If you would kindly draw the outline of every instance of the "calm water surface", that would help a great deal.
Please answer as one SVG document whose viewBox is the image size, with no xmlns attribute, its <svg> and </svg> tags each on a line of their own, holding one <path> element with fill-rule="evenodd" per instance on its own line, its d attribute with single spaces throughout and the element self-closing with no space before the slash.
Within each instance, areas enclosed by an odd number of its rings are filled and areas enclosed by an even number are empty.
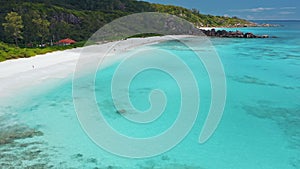
<svg viewBox="0 0 300 169">
<path fill-rule="evenodd" d="M 7 168 L 11 166 L 42 168 L 122 168 L 126 169 L 137 168 L 162 168 L 245 169 L 293 169 L 300 168 L 300 61 L 300 21 L 272 21 L 283 26 L 282 27 L 262 28 L 244 28 L 238 29 L 244 32 L 248 31 L 257 34 L 267 34 L 279 38 L 261 39 L 225 39 L 215 38 L 211 39 L 223 63 L 227 79 L 227 100 L 223 118 L 213 137 L 204 144 L 198 144 L 198 137 L 210 105 L 210 82 L 204 67 L 199 59 L 189 50 L 177 41 L 170 41 L 152 45 L 151 47 L 170 51 L 180 57 L 191 69 L 195 75 L 198 82 L 201 99 L 200 113 L 192 130 L 186 138 L 175 148 L 157 157 L 136 160 L 119 157 L 111 154 L 99 148 L 89 139 L 80 126 L 74 108 L 72 96 L 72 83 L 71 78 L 55 83 L 46 83 L 47 91 L 44 86 L 42 91 L 35 90 L 35 94 L 21 93 L 11 102 L 0 103 L 0 168 Z M 146 110 L 149 106 L 148 95 L 151 90 L 158 88 L 164 91 L 168 99 L 168 103 L 164 113 L 157 121 L 143 127 L 130 123 L 117 113 L 113 105 L 110 90 L 111 78 L 118 64 L 118 63 L 98 72 L 96 78 L 96 94 L 97 102 L 109 124 L 121 133 L 135 137 L 146 137 L 155 135 L 164 131 L 172 125 L 176 118 L 180 104 L 180 91 L 175 81 L 167 74 L 153 70 L 146 71 L 140 74 L 134 79 L 130 88 L 130 97 L 133 104 L 141 110 Z"/>
</svg>

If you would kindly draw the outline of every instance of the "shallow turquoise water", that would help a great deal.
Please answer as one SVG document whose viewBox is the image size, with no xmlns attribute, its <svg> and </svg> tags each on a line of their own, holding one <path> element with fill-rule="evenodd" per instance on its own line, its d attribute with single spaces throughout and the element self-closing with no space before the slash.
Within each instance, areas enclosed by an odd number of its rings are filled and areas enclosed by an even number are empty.
<svg viewBox="0 0 300 169">
<path fill-rule="evenodd" d="M 0 157 L 0 166 L 5 168 L 11 164 L 23 167 L 28 166 L 36 166 L 60 168 L 191 168 L 217 169 L 221 168 L 230 169 L 251 169 L 255 168 L 272 169 L 278 168 L 293 169 L 300 168 L 300 102 L 300 22 L 279 22 L 285 27 L 265 28 L 242 28 L 242 31 L 249 31 L 259 34 L 267 34 L 279 37 L 272 39 L 223 39 L 215 38 L 211 39 L 223 63 L 227 79 L 227 99 L 223 118 L 218 128 L 212 137 L 204 144 L 198 144 L 198 138 L 210 105 L 210 82 L 205 69 L 198 58 L 181 44 L 175 41 L 165 42 L 151 46 L 155 48 L 168 50 L 178 56 L 188 64 L 198 81 L 201 104 L 199 109 L 200 113 L 192 130 L 189 134 L 181 143 L 171 150 L 159 156 L 145 159 L 129 159 L 116 156 L 101 149 L 93 143 L 81 128 L 75 112 L 72 96 L 72 84 L 71 77 L 63 81 L 46 84 L 48 88 L 34 95 L 22 94 L 11 103 L 1 104 L 0 124 L 1 128 Z M 146 137 L 158 134 L 170 127 L 176 118 L 180 102 L 179 90 L 174 80 L 166 74 L 153 70 L 144 72 L 136 77 L 130 87 L 130 96 L 133 104 L 140 109 L 145 110 L 150 106 L 147 99 L 150 89 L 158 88 L 165 91 L 168 101 L 164 114 L 156 121 L 148 125 L 137 125 L 124 120 L 121 115 L 117 113 L 111 99 L 110 86 L 111 77 L 118 63 L 98 72 L 96 80 L 96 92 L 97 102 L 108 122 L 119 132 L 135 137 Z M 19 135 L 19 139 L 14 135 Z"/>
</svg>

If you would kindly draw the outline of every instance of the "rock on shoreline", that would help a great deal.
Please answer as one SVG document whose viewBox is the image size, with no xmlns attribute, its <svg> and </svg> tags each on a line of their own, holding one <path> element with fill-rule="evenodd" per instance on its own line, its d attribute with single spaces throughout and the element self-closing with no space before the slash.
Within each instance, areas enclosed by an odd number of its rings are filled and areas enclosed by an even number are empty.
<svg viewBox="0 0 300 169">
<path fill-rule="evenodd" d="M 216 31 L 215 29 L 208 30 L 200 29 L 206 36 L 214 37 L 229 38 L 270 38 L 270 36 L 268 35 L 256 35 L 252 33 L 248 32 L 249 33 L 244 33 L 240 31 L 232 31 L 220 30 Z M 271 37 L 274 38 L 276 37 Z"/>
</svg>

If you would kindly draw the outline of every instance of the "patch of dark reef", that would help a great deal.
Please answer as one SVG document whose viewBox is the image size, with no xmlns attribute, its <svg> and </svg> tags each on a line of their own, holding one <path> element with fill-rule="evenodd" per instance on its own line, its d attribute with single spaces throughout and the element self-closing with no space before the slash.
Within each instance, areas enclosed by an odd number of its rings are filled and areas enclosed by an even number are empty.
<svg viewBox="0 0 300 169">
<path fill-rule="evenodd" d="M 43 134 L 43 133 L 34 129 L 23 127 L 25 126 L 12 126 L 5 130 L 0 131 L 0 145 L 12 143 L 16 140 L 20 139 L 31 138 L 37 136 L 42 136 Z"/>
<path fill-rule="evenodd" d="M 244 105 L 243 108 L 245 111 L 247 113 L 258 118 L 265 119 L 269 119 L 275 122 L 280 128 L 285 135 L 288 140 L 289 144 L 287 148 L 291 149 L 292 150 L 299 150 L 300 148 L 300 129 L 299 131 L 300 125 L 300 105 L 297 105 L 293 107 L 284 107 L 276 106 L 274 105 L 279 105 L 278 104 L 266 101 L 260 101 L 255 105 Z M 300 154 L 298 154 L 297 157 L 292 158 L 291 161 L 291 165 L 295 167 L 296 168 L 300 168 L 300 162 L 299 158 L 298 158 Z"/>
<path fill-rule="evenodd" d="M 18 169 L 35 168 L 39 168 L 44 169 L 54 167 L 49 164 L 50 160 L 49 159 L 49 155 L 43 150 L 47 149 L 47 145 L 38 138 L 44 135 L 42 132 L 35 129 L 31 128 L 24 124 L 22 124 L 18 121 L 16 116 L 9 114 L 4 113 L 0 115 L 0 168 L 14 168 Z M 4 110 L 1 109 L 3 113 Z"/>
<path fill-rule="evenodd" d="M 1 142 L 0 147 L 0 166 L 4 168 L 12 168 L 29 169 L 38 168 L 43 169 L 54 168 L 50 163 L 49 155 L 43 150 L 47 149 L 47 145 L 42 141 L 40 141 L 36 138 L 42 135 L 42 132 L 22 126 L 17 125 L 7 130 L 1 130 L 0 138 Z M 24 142 L 20 140 L 24 138 Z"/>
<path fill-rule="evenodd" d="M 290 90 L 294 90 L 297 89 L 297 86 L 290 86 L 282 85 L 270 82 L 265 81 L 255 77 L 246 75 L 244 76 L 229 76 L 229 78 L 237 82 L 246 84 L 250 84 L 263 86 L 274 87 L 278 87 L 284 89 Z"/>
</svg>

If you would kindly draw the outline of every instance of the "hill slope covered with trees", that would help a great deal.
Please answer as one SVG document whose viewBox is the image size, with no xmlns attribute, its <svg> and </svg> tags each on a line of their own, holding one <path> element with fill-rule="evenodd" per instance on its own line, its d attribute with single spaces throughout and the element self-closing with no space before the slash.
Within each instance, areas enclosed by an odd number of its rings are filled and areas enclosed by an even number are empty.
<svg viewBox="0 0 300 169">
<path fill-rule="evenodd" d="M 19 44 L 23 46 L 30 44 L 37 44 L 54 42 L 67 37 L 80 41 L 86 40 L 89 37 L 102 26 L 117 18 L 133 13 L 146 12 L 163 12 L 179 16 L 193 23 L 197 26 L 226 26 L 230 27 L 251 25 L 251 23 L 245 20 L 234 18 L 207 15 L 203 15 L 199 11 L 194 9 L 190 10 L 182 7 L 153 4 L 147 2 L 132 0 L 0 0 L 1 4 L 0 9 L 0 40 L 6 43 Z M 5 25 L 11 20 L 16 20 L 17 18 L 19 25 Z"/>
</svg>

